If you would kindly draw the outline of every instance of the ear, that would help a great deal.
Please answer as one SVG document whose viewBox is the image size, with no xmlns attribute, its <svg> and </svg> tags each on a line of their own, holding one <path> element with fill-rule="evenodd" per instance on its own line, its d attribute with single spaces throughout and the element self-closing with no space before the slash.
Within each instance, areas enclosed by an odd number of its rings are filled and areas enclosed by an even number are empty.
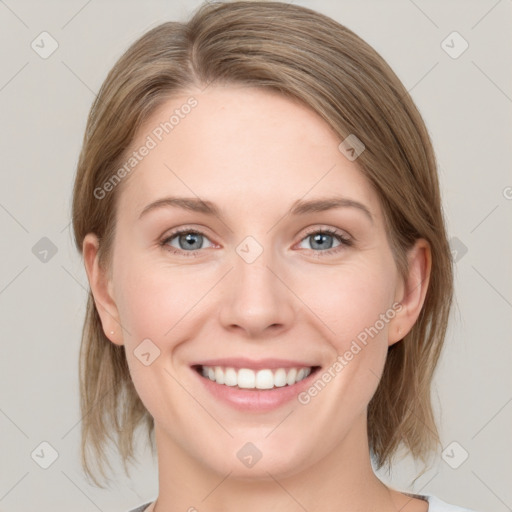
<svg viewBox="0 0 512 512">
<path fill-rule="evenodd" d="M 123 345 L 122 331 L 119 319 L 119 315 L 112 291 L 113 289 L 111 279 L 107 270 L 100 265 L 98 256 L 99 242 L 98 238 L 94 233 L 90 233 L 85 236 L 82 246 L 82 249 L 85 267 L 89 283 L 96 307 L 100 317 L 105 336 L 117 345 Z"/>
<path fill-rule="evenodd" d="M 418 239 L 413 247 L 409 250 L 407 255 L 408 265 L 408 271 L 405 279 L 401 279 L 396 291 L 395 298 L 395 302 L 401 305 L 394 308 L 397 312 L 395 316 L 391 321 L 389 327 L 388 345 L 392 345 L 405 337 L 412 328 L 420 314 L 424 302 L 430 279 L 431 265 L 431 251 L 430 246 L 425 239 Z"/>
</svg>

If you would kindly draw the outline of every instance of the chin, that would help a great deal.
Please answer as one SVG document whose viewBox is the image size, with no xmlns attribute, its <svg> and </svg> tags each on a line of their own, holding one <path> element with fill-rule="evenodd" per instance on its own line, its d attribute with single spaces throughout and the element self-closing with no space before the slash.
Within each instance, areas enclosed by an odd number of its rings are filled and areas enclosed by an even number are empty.
<svg viewBox="0 0 512 512">
<path fill-rule="evenodd" d="M 277 438 L 273 440 L 267 439 L 262 435 L 260 441 L 253 436 L 254 441 L 240 441 L 240 439 L 246 439 L 251 437 L 239 437 L 218 443 L 219 450 L 212 452 L 211 446 L 206 457 L 199 455 L 199 460 L 213 471 L 225 477 L 229 473 L 229 478 L 241 481 L 266 481 L 287 478 L 306 470 L 311 466 L 312 461 L 305 449 L 304 442 L 293 443 L 297 446 L 288 446 Z M 298 450 L 299 445 L 302 449 Z"/>
</svg>

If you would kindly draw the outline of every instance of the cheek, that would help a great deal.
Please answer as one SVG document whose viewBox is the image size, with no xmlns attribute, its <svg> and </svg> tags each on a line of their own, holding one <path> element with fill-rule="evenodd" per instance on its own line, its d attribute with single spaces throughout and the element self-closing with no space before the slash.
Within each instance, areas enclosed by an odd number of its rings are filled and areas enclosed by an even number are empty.
<svg viewBox="0 0 512 512">
<path fill-rule="evenodd" d="M 332 365 L 323 370 L 319 378 L 327 382 L 326 388 L 331 389 L 319 402 L 332 400 L 332 407 L 337 409 L 342 405 L 345 412 L 350 411 L 355 414 L 363 411 L 376 390 L 387 356 L 389 323 L 396 313 L 392 307 L 394 295 L 396 273 L 387 258 L 371 261 L 358 260 L 352 264 L 338 267 L 322 279 L 324 286 L 318 286 L 318 275 L 308 277 L 300 291 L 304 301 L 314 312 L 319 320 L 316 324 L 320 327 L 331 347 Z M 304 396 L 304 404 L 324 387 L 320 382 L 311 392 L 312 396 Z"/>
<path fill-rule="evenodd" d="M 192 299 L 197 295 L 186 291 L 190 289 L 190 280 L 180 271 L 170 271 L 163 269 L 158 269 L 156 265 L 140 257 L 133 255 L 119 262 L 117 268 L 117 275 L 114 275 L 116 301 L 121 322 L 126 329 L 124 343 L 130 345 L 139 343 L 145 338 L 152 339 L 157 345 L 172 337 L 167 335 L 192 306 Z"/>
<path fill-rule="evenodd" d="M 387 275 L 379 266 L 355 265 L 348 268 L 337 268 L 322 291 L 311 283 L 303 288 L 303 293 L 309 290 L 306 301 L 314 306 L 314 310 L 322 322 L 325 338 L 331 346 L 331 363 L 320 371 L 316 379 L 312 381 L 311 386 L 298 396 L 299 403 L 305 407 L 305 413 L 318 420 L 307 427 L 310 436 L 314 436 L 318 425 L 330 425 L 329 434 L 323 436 L 316 446 L 318 453 L 328 451 L 337 438 L 347 432 L 357 418 L 365 416 L 367 407 L 377 388 L 386 359 L 388 346 L 387 341 L 388 324 L 380 318 L 391 307 L 393 298 L 389 268 Z"/>
<path fill-rule="evenodd" d="M 179 388 L 165 371 L 173 372 L 169 365 L 168 353 L 174 351 L 177 345 L 186 337 L 181 330 L 186 323 L 187 313 L 191 307 L 189 302 L 180 291 L 186 289 L 183 276 L 178 272 L 172 273 L 173 279 L 169 280 L 170 272 L 163 272 L 141 259 L 134 257 L 130 259 L 126 258 L 116 266 L 118 274 L 114 276 L 116 301 L 120 320 L 123 327 L 123 340 L 126 351 L 127 362 L 134 385 L 140 398 L 153 417 L 158 418 L 162 414 L 161 405 L 171 394 L 176 403 L 180 404 L 181 396 Z"/>
<path fill-rule="evenodd" d="M 385 336 L 387 329 L 388 322 L 380 320 L 388 313 L 393 303 L 395 279 L 395 274 L 382 262 L 371 262 L 359 261 L 349 265 L 341 266 L 322 276 L 315 274 L 311 274 L 302 282 L 300 295 L 304 301 L 324 324 L 326 335 L 339 350 L 345 350 L 347 342 L 370 330 L 376 338 L 374 327 Z M 364 334 L 359 337 L 364 339 Z"/>
</svg>

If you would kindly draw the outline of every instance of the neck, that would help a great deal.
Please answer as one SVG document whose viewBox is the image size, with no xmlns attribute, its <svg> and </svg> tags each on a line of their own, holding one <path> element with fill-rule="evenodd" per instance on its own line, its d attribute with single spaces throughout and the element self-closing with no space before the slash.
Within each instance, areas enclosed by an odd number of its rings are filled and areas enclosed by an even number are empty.
<svg viewBox="0 0 512 512">
<path fill-rule="evenodd" d="M 242 510 L 246 512 L 259 512 L 264 509 L 291 512 L 336 510 L 340 512 L 352 512 L 356 510 L 378 510 L 383 512 L 396 510 L 397 492 L 389 490 L 376 476 L 371 465 L 366 430 L 366 419 L 362 418 L 335 448 L 325 457 L 297 472 L 289 471 L 286 475 L 272 474 L 271 468 L 259 474 L 256 479 L 238 478 L 229 472 L 222 474 L 194 459 L 155 424 L 155 432 L 159 464 L 159 497 L 153 508 L 147 509 L 152 512 L 196 511 L 219 510 L 230 512 Z"/>
</svg>

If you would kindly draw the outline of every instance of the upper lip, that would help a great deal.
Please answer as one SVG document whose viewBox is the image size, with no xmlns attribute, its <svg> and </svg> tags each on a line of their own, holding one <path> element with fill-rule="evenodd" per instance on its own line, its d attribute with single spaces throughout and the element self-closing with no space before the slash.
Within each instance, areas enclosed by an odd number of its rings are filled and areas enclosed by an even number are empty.
<svg viewBox="0 0 512 512">
<path fill-rule="evenodd" d="M 222 367 L 244 368 L 256 370 L 265 369 L 294 368 L 301 368 L 318 366 L 307 362 L 294 360 L 270 358 L 255 360 L 241 357 L 243 358 L 225 358 L 200 361 L 192 364 L 191 366 L 206 366 L 213 367 L 217 366 Z"/>
</svg>

